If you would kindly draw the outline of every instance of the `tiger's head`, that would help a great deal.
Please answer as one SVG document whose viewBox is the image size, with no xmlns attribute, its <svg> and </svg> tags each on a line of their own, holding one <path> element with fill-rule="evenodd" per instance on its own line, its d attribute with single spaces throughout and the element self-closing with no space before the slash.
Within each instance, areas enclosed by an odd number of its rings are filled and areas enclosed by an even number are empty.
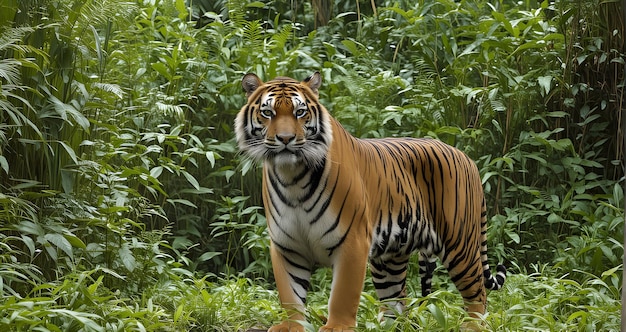
<svg viewBox="0 0 626 332">
<path fill-rule="evenodd" d="M 288 77 L 279 77 L 264 83 L 256 74 L 248 74 L 243 77 L 242 84 L 247 96 L 247 103 L 242 107 L 235 120 L 235 132 L 239 148 L 245 154 L 258 161 L 267 161 L 278 166 L 302 166 L 315 167 L 321 165 L 325 159 L 332 139 L 332 131 L 328 113 L 318 101 L 318 90 L 321 84 L 321 75 L 317 72 L 301 82 Z"/>
</svg>

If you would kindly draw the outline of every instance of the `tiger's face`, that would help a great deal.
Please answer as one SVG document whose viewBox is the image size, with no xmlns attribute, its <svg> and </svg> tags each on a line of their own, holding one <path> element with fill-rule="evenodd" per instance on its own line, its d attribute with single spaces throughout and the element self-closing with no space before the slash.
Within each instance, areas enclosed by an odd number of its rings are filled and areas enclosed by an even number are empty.
<svg viewBox="0 0 626 332">
<path fill-rule="evenodd" d="M 302 82 L 286 77 L 278 77 L 271 81 L 264 83 L 254 74 L 247 74 L 242 81 L 242 85 L 246 93 L 248 100 L 236 117 L 235 124 L 236 137 L 240 150 L 254 159 L 260 161 L 267 161 L 279 166 L 296 166 L 303 165 L 311 167 L 321 165 L 325 158 L 330 144 L 332 135 L 329 120 L 329 116 L 324 108 L 318 103 L 318 89 L 321 83 L 320 73 L 316 73 Z"/>
</svg>

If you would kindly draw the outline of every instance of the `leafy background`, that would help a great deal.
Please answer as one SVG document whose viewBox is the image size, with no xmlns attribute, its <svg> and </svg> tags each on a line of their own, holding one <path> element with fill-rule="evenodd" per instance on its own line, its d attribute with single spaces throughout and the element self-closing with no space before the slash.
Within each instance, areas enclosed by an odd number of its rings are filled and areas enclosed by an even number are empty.
<svg viewBox="0 0 626 332">
<path fill-rule="evenodd" d="M 162 0 L 4 0 L 0 10 L 0 327 L 17 331 L 89 331 L 144 330 L 235 331 L 268 326 L 282 317 L 273 285 L 260 194 L 259 168 L 238 156 L 231 122 L 244 101 L 239 79 L 250 71 L 266 79 L 285 74 L 300 79 L 320 70 L 325 80 L 320 95 L 322 103 L 357 137 L 426 136 L 438 138 L 467 152 L 478 163 L 488 200 L 490 258 L 506 263 L 511 274 L 504 290 L 491 293 L 486 325 L 493 330 L 618 330 L 620 322 L 624 216 L 624 24 L 619 1 L 511 1 L 461 0 L 296 2 L 292 1 Z M 372 286 L 367 280 L 359 312 L 360 332 L 394 328 L 405 331 L 457 329 L 464 316 L 461 300 L 442 267 L 436 271 L 435 292 L 424 301 L 418 297 L 417 264 L 413 261 L 408 314 L 381 323 Z M 322 323 L 330 282 L 328 269 L 317 271 L 309 298 L 308 328 L 315 331 Z"/>
</svg>

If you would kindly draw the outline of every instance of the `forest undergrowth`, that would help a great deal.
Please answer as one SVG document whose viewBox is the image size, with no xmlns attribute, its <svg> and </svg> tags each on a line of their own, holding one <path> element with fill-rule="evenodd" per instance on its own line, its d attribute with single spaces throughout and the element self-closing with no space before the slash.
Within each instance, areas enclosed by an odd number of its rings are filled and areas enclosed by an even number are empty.
<svg viewBox="0 0 626 332">
<path fill-rule="evenodd" d="M 273 281 L 261 195 L 260 168 L 238 154 L 233 132 L 234 116 L 245 102 L 240 81 L 250 71 L 265 79 L 287 75 L 301 80 L 317 70 L 322 73 L 321 101 L 354 137 L 434 137 L 461 149 L 477 162 L 487 197 L 490 259 L 507 264 L 509 275 L 503 290 L 490 292 L 484 323 L 489 330 L 616 331 L 620 328 L 624 218 L 624 23 L 620 1 L 489 1 L 485 0 L 347 1 L 320 2 L 217 0 L 7 0 L 0 2 L 0 328 L 11 331 L 242 331 L 252 328 L 266 328 L 282 318 Z M 383 320 L 369 276 L 361 297 L 358 331 L 456 331 L 467 318 L 459 295 L 442 266 L 435 271 L 434 292 L 426 298 L 420 297 L 417 260 L 410 262 L 406 315 Z M 308 298 L 307 329 L 316 332 L 326 314 L 331 275 L 327 268 L 315 272 Z"/>
</svg>

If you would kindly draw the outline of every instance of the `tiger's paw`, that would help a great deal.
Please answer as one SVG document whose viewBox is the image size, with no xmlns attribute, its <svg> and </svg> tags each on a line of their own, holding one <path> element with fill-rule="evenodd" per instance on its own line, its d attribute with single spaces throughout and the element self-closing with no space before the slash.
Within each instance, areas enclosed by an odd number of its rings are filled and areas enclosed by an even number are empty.
<svg viewBox="0 0 626 332">
<path fill-rule="evenodd" d="M 273 326 L 268 329 L 268 332 L 305 332 L 305 328 L 301 325 L 297 323 L 293 322 L 287 322 L 287 321 L 280 324 Z"/>
<path fill-rule="evenodd" d="M 323 326 L 317 331 L 320 332 L 354 332 L 354 327 L 350 327 L 345 325 L 328 325 L 328 324 Z"/>
</svg>

